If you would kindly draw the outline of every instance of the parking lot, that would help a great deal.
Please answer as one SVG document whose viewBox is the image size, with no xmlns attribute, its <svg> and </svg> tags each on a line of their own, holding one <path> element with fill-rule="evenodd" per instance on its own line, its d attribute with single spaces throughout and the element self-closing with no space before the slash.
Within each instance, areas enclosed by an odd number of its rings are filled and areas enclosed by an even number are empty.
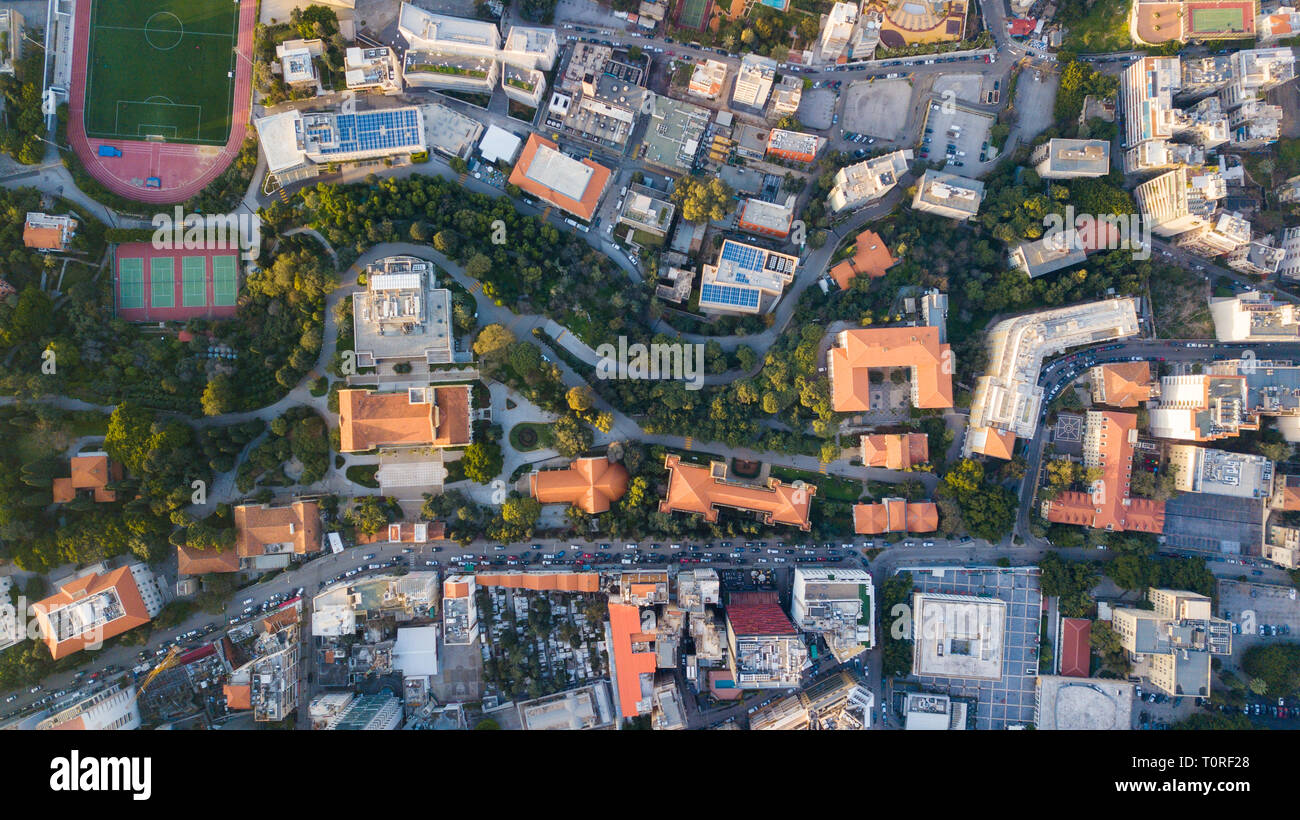
<svg viewBox="0 0 1300 820">
<path fill-rule="evenodd" d="M 834 108 L 837 98 L 835 91 L 829 88 L 818 88 L 805 91 L 802 95 L 796 115 L 797 119 L 807 128 L 815 130 L 825 130 L 832 127 Z"/>
<path fill-rule="evenodd" d="M 1206 493 L 1183 493 L 1166 501 L 1165 545 L 1173 547 L 1234 555 L 1259 555 L 1263 536 L 1261 500 L 1242 498 Z"/>
<path fill-rule="evenodd" d="M 941 99 L 951 99 L 977 104 L 986 104 L 985 96 L 986 92 L 992 90 L 993 79 L 989 80 L 988 87 L 985 88 L 983 75 L 970 73 L 971 74 L 944 74 L 936 77 L 932 86 L 932 92 Z"/>
<path fill-rule="evenodd" d="M 918 156 L 933 161 L 942 161 L 947 157 L 946 170 L 965 175 L 973 175 L 978 172 L 981 153 L 988 141 L 991 128 L 995 121 L 993 117 L 961 104 L 934 96 L 926 111 Z"/>
<path fill-rule="evenodd" d="M 844 103 L 840 127 L 850 132 L 866 134 L 887 140 L 896 141 L 902 138 L 907 119 L 912 87 L 907 79 L 864 81 L 852 82 L 847 88 L 843 89 Z"/>
<path fill-rule="evenodd" d="M 1259 643 L 1295 640 L 1300 634 L 1300 601 L 1293 587 L 1222 579 L 1218 583 L 1220 615 L 1239 627 L 1241 632 L 1233 635 L 1233 655 L 1238 658 L 1243 650 Z M 1260 637 L 1259 626 L 1278 627 L 1279 634 Z M 1290 634 L 1281 634 L 1288 629 Z"/>
</svg>

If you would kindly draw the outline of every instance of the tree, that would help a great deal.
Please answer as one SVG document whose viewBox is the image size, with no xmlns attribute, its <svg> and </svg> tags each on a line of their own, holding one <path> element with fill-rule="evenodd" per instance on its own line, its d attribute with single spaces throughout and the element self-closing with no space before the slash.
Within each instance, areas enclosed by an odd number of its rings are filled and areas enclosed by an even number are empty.
<svg viewBox="0 0 1300 820">
<path fill-rule="evenodd" d="M 584 384 L 570 388 L 566 395 L 567 402 L 570 409 L 574 411 L 581 412 L 588 410 L 592 407 L 594 400 L 594 396 L 593 392 L 589 386 Z"/>
<path fill-rule="evenodd" d="M 496 442 L 488 442 L 476 441 L 468 446 L 465 450 L 461 461 L 467 478 L 481 484 L 488 485 L 501 473 L 504 463 L 501 447 Z"/>
<path fill-rule="evenodd" d="M 593 440 L 591 429 L 573 414 L 567 414 L 559 418 L 553 426 L 554 446 L 558 453 L 566 457 L 576 457 L 587 451 L 592 446 Z"/>
<path fill-rule="evenodd" d="M 378 496 L 365 496 L 357 500 L 347 514 L 348 519 L 360 534 L 372 535 L 386 527 L 390 520 L 390 511 L 386 500 Z"/>
<path fill-rule="evenodd" d="M 525 531 L 530 531 L 539 519 L 541 512 L 541 503 L 533 497 L 514 497 L 506 500 L 502 507 L 501 515 L 506 522 Z"/>
<path fill-rule="evenodd" d="M 485 364 L 498 365 L 503 361 L 507 353 L 516 340 L 515 336 L 502 324 L 492 324 L 484 327 L 479 333 L 473 345 L 474 353 L 482 359 Z"/>
<path fill-rule="evenodd" d="M 681 208 L 682 218 L 688 222 L 719 221 L 726 218 L 734 204 L 734 192 L 724 181 L 716 177 L 705 179 L 689 176 L 679 178 L 670 199 Z"/>
<path fill-rule="evenodd" d="M 205 415 L 214 416 L 229 412 L 235 407 L 237 393 L 233 377 L 228 374 L 220 373 L 209 379 L 201 397 L 201 406 Z"/>
</svg>

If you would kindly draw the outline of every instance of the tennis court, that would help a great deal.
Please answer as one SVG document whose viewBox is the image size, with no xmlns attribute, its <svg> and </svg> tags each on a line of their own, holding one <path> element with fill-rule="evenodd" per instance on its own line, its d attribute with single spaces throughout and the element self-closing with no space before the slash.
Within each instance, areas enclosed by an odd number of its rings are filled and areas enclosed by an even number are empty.
<svg viewBox="0 0 1300 820">
<path fill-rule="evenodd" d="M 144 280 L 143 259 L 136 258 L 121 260 L 119 264 L 119 307 L 127 309 L 140 309 L 145 307 L 144 290 Z"/>
<path fill-rule="evenodd" d="M 212 257 L 213 277 L 213 305 L 221 307 L 233 307 L 236 303 L 238 268 L 236 256 L 218 256 Z"/>
<path fill-rule="evenodd" d="M 174 259 L 157 257 L 150 261 L 150 304 L 154 307 L 170 308 L 175 306 L 175 290 Z"/>
<path fill-rule="evenodd" d="M 1245 13 L 1239 8 L 1212 8 L 1210 9 L 1193 9 L 1191 13 L 1192 22 L 1191 27 L 1193 33 L 1200 33 L 1239 32 L 1245 31 Z"/>
<path fill-rule="evenodd" d="M 209 251 L 190 249 L 155 249 L 150 242 L 119 244 L 114 253 L 117 273 L 117 316 L 128 321 L 184 321 L 193 318 L 222 319 L 236 315 L 239 280 L 239 259 L 228 251 Z"/>
<path fill-rule="evenodd" d="M 94 0 L 91 12 L 84 117 L 85 134 L 93 138 L 147 139 L 209 145 L 227 143 L 233 108 L 239 4 L 224 0 Z"/>
<path fill-rule="evenodd" d="M 678 15 L 678 25 L 699 30 L 703 28 L 710 3 L 709 0 L 682 0 Z"/>
<path fill-rule="evenodd" d="M 207 301 L 206 260 L 202 257 L 188 256 L 182 258 L 183 293 L 182 304 L 186 307 L 205 306 Z"/>
</svg>

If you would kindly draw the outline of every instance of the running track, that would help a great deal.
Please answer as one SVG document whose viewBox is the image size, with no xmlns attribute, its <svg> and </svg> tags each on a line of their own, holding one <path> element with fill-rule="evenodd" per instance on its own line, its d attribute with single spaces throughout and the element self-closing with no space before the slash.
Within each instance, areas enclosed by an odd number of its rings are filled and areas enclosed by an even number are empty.
<svg viewBox="0 0 1300 820">
<path fill-rule="evenodd" d="M 196 194 L 228 167 L 238 154 L 247 130 L 251 104 L 251 54 L 257 11 L 257 0 L 245 0 L 240 3 L 236 70 L 231 133 L 225 148 L 218 147 L 117 139 L 105 140 L 87 138 L 84 126 L 84 98 L 86 85 L 92 0 L 77 0 L 76 7 L 68 134 L 71 145 L 90 174 L 111 191 L 140 202 L 162 204 L 181 202 Z M 99 157 L 96 151 L 105 143 L 121 149 L 122 157 Z M 144 188 L 144 180 L 149 177 L 160 177 L 163 187 L 156 189 Z"/>
</svg>

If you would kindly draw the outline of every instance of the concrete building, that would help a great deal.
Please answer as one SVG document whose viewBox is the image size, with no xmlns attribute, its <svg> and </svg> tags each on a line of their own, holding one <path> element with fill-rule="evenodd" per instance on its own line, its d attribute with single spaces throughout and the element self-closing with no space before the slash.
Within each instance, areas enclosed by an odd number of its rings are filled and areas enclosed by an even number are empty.
<svg viewBox="0 0 1300 820">
<path fill-rule="evenodd" d="M 726 621 L 728 649 L 728 664 L 738 689 L 774 689 L 796 687 L 800 682 L 803 667 L 808 658 L 808 651 L 800 635 L 779 605 L 776 591 L 730 592 L 726 607 Z"/>
<path fill-rule="evenodd" d="M 779 158 L 787 161 L 806 164 L 814 161 L 827 141 L 826 138 L 813 134 L 802 133 L 780 129 L 773 129 L 769 132 L 765 156 Z"/>
<path fill-rule="evenodd" d="M 761 111 L 766 104 L 775 80 L 777 65 L 776 61 L 770 58 L 754 54 L 746 54 L 741 60 L 732 95 L 732 103 L 747 106 Z"/>
<path fill-rule="evenodd" d="M 1068 179 L 1106 176 L 1110 170 L 1110 142 L 1103 140 L 1054 139 L 1040 145 L 1032 154 L 1029 161 L 1042 179 Z"/>
<path fill-rule="evenodd" d="M 978 453 L 1010 460 L 1015 437 L 1032 438 L 1040 421 L 1043 390 L 1037 383 L 1043 359 L 1077 346 L 1126 338 L 1138 334 L 1137 300 L 1131 296 L 1035 312 L 1003 320 L 993 327 L 989 335 L 989 364 L 985 374 L 977 379 L 970 411 L 969 431 L 963 446 L 964 454 Z"/>
<path fill-rule="evenodd" d="M 1223 342 L 1252 341 L 1289 341 L 1300 340 L 1300 315 L 1294 303 L 1275 300 L 1272 295 L 1254 291 L 1246 291 L 1233 297 L 1211 297 L 1210 310 L 1214 322 L 1216 338 Z"/>
<path fill-rule="evenodd" d="M 513 165 L 520 151 L 522 141 L 518 136 L 495 125 L 489 125 L 479 144 L 479 152 L 485 162 L 491 163 L 504 162 L 509 165 Z"/>
<path fill-rule="evenodd" d="M 913 637 L 914 647 L 912 671 L 914 675 L 967 679 L 1000 680 L 1002 676 L 1003 645 L 1007 603 L 998 599 L 946 594 L 913 593 Z"/>
<path fill-rule="evenodd" d="M 703 615 L 707 607 L 718 607 L 721 601 L 719 576 L 716 569 L 710 568 L 683 569 L 677 575 L 677 590 L 676 603 L 679 608 L 690 614 Z"/>
<path fill-rule="evenodd" d="M 643 67 L 615 53 L 611 47 L 592 43 L 575 43 L 568 61 L 557 79 L 557 87 L 548 104 L 544 120 L 546 126 L 573 139 L 619 152 L 625 151 L 638 117 L 642 114 L 645 95 Z"/>
<path fill-rule="evenodd" d="M 921 692 L 909 692 L 904 695 L 903 721 L 905 731 L 940 731 L 953 730 L 964 731 L 967 727 L 967 703 L 955 700 L 944 694 Z"/>
<path fill-rule="evenodd" d="M 1154 609 L 1115 608 L 1113 612 L 1112 626 L 1119 636 L 1123 646 L 1139 665 L 1136 671 L 1162 692 L 1173 697 L 1191 696 L 1210 697 L 1212 655 L 1231 655 L 1231 623 L 1212 616 L 1212 599 L 1206 596 L 1186 591 L 1152 588 L 1147 592 Z"/>
<path fill-rule="evenodd" d="M 1257 429 L 1259 420 L 1250 418 L 1251 404 L 1246 376 L 1215 367 L 1223 372 L 1163 377 L 1161 381 L 1161 402 L 1149 411 L 1149 431 L 1155 437 L 1186 440 L 1206 441 L 1238 435 L 1241 429 Z"/>
<path fill-rule="evenodd" d="M 354 91 L 372 91 L 390 95 L 399 93 L 402 89 L 402 80 L 400 72 L 400 65 L 393 50 L 387 47 L 363 48 L 354 47 L 346 49 L 344 68 L 347 89 Z"/>
<path fill-rule="evenodd" d="M 673 681 L 669 680 L 656 685 L 653 693 L 652 730 L 661 731 L 682 730 L 686 728 L 686 715 L 685 706 L 681 694 Z"/>
<path fill-rule="evenodd" d="M 791 607 L 791 619 L 802 631 L 820 633 L 837 660 L 844 662 L 874 647 L 874 587 L 872 577 L 867 571 L 860 569 L 826 569 L 795 566 Z"/>
<path fill-rule="evenodd" d="M 24 246 L 39 252 L 62 251 L 67 250 L 72 239 L 75 235 L 79 224 L 77 220 L 67 215 L 50 215 L 39 212 L 26 212 L 23 231 Z"/>
<path fill-rule="evenodd" d="M 911 148 L 897 151 L 840 169 L 834 177 L 834 185 L 827 196 L 827 204 L 835 213 L 858 208 L 878 200 L 895 187 L 908 170 L 914 155 Z"/>
<path fill-rule="evenodd" d="M 284 609 L 254 625 L 247 625 L 238 633 L 228 633 L 229 643 L 223 642 L 223 651 L 228 651 L 227 660 L 232 670 L 223 689 L 227 707 L 230 711 L 251 710 L 255 722 L 277 722 L 285 720 L 298 706 L 299 684 L 302 677 L 299 671 L 301 600 L 290 608 Z"/>
<path fill-rule="evenodd" d="M 433 263 L 410 256 L 393 256 L 375 261 L 366 267 L 366 289 L 353 294 L 354 347 L 357 367 L 375 367 L 379 361 L 407 361 L 419 359 L 430 365 L 450 363 L 454 360 L 454 341 L 451 292 L 447 289 L 438 287 Z"/>
<path fill-rule="evenodd" d="M 1176 143 L 1161 139 L 1145 141 L 1134 147 L 1130 148 L 1124 152 L 1124 172 L 1129 174 L 1149 171 L 1166 170 L 1181 166 L 1198 167 L 1206 164 L 1206 150 L 1191 143 Z"/>
<path fill-rule="evenodd" d="M 521 726 L 526 730 L 584 730 L 607 729 L 615 727 L 615 713 L 608 682 L 602 680 L 586 686 L 520 702 L 517 707 Z"/>
<path fill-rule="evenodd" d="M 404 80 L 412 86 L 490 94 L 496 86 L 499 70 L 497 59 L 501 43 L 499 31 L 494 23 L 432 13 L 405 2 L 401 4 L 398 20 L 398 31 L 408 44 L 403 65 Z"/>
<path fill-rule="evenodd" d="M 844 55 L 849 45 L 859 18 L 859 9 L 857 3 L 837 2 L 832 6 L 819 38 L 819 48 L 818 55 L 821 60 L 827 62 L 835 62 Z"/>
<path fill-rule="evenodd" d="M 618 221 L 635 229 L 660 237 L 666 237 L 675 213 L 676 206 L 666 198 L 662 198 L 655 190 L 634 184 L 629 187 Z"/>
<path fill-rule="evenodd" d="M 1066 491 L 1042 502 L 1041 514 L 1050 522 L 1078 525 L 1118 532 L 1135 531 L 1160 534 L 1164 529 L 1165 509 L 1164 502 L 1130 496 L 1130 481 L 1134 448 L 1137 440 L 1136 414 L 1089 410 L 1086 416 L 1083 444 L 1083 463 L 1086 469 L 1101 469 L 1101 476 L 1088 491 Z"/>
<path fill-rule="evenodd" d="M 977 214 L 984 195 L 984 182 L 941 171 L 927 169 L 918 184 L 912 203 L 914 209 L 955 219 L 968 220 Z"/>
<path fill-rule="evenodd" d="M 794 280 L 798 265 L 797 257 L 726 238 L 713 265 L 703 265 L 699 305 L 700 311 L 716 313 L 741 313 L 754 314 L 771 311 L 786 286 Z"/>
<path fill-rule="evenodd" d="M 1261 551 L 1262 557 L 1284 569 L 1293 570 L 1300 568 L 1300 528 L 1285 526 L 1271 523 L 1268 528 L 1268 534 Z"/>
<path fill-rule="evenodd" d="M 1227 255 L 1226 264 L 1230 268 L 1244 274 L 1264 277 L 1271 276 L 1279 272 L 1287 254 L 1287 250 L 1278 244 L 1277 239 L 1274 235 L 1268 234 L 1236 249 Z"/>
<path fill-rule="evenodd" d="M 1300 226 L 1290 228 L 1283 228 L 1280 235 L 1279 244 L 1283 252 L 1283 257 L 1277 268 L 1277 272 L 1280 278 L 1292 281 L 1300 281 Z"/>
<path fill-rule="evenodd" d="M 869 370 L 873 368 L 908 368 L 910 372 L 911 398 L 913 406 L 920 408 L 949 408 L 953 404 L 952 375 L 954 368 L 950 346 L 940 341 L 942 330 L 936 326 L 915 327 L 866 328 L 840 331 L 827 353 L 827 373 L 831 383 L 833 408 L 838 412 L 864 412 L 871 409 Z"/>
<path fill-rule="evenodd" d="M 791 193 L 783 204 L 751 198 L 744 200 L 737 211 L 736 225 L 739 230 L 760 234 L 764 236 L 780 239 L 784 239 L 789 236 L 794 219 L 797 195 Z"/>
<path fill-rule="evenodd" d="M 405 575 L 381 574 L 344 580 L 326 587 L 313 598 L 311 629 L 314 637 L 341 637 L 353 635 L 370 620 L 389 619 L 400 624 L 421 621 L 431 617 L 430 609 L 437 606 L 439 589 L 437 572 L 417 571 Z M 436 653 L 431 661 L 436 665 Z"/>
<path fill-rule="evenodd" d="M 560 48 L 554 28 L 521 26 L 516 25 L 510 28 L 499 56 L 501 60 L 507 64 L 529 69 L 536 69 L 544 72 L 553 69 Z"/>
<path fill-rule="evenodd" d="M 646 162 L 676 173 L 687 173 L 692 169 L 711 116 L 709 109 L 663 96 L 656 96 L 650 120 L 642 144 L 642 155 Z"/>
<path fill-rule="evenodd" d="M 292 89 L 298 89 L 318 86 L 320 78 L 314 60 L 322 56 L 325 49 L 323 41 L 319 39 L 304 40 L 300 39 L 292 39 L 276 45 L 276 57 L 279 61 L 281 79 Z"/>
<path fill-rule="evenodd" d="M 1125 731 L 1132 729 L 1135 684 L 1114 679 L 1084 678 L 1064 676 L 1040 675 L 1037 679 L 1036 695 L 1038 718 L 1036 724 L 1037 730 L 1088 731 L 1116 730 Z"/>
<path fill-rule="evenodd" d="M 346 706 L 325 722 L 321 729 L 335 731 L 393 731 L 401 728 L 403 721 L 403 705 L 400 699 L 385 692 L 378 693 L 352 695 Z M 318 698 L 312 702 L 313 723 L 315 723 L 316 706 Z"/>
<path fill-rule="evenodd" d="M 113 683 L 98 691 L 41 719 L 34 728 L 38 730 L 127 731 L 140 729 L 142 721 L 138 704 L 136 686 L 129 684 L 123 686 L 117 683 Z"/>
<path fill-rule="evenodd" d="M 847 670 L 841 670 L 801 690 L 777 699 L 770 704 L 757 709 L 749 718 L 749 729 L 754 730 L 858 730 L 870 728 L 874 697 L 865 682 Z"/>
<path fill-rule="evenodd" d="M 772 90 L 768 116 L 775 119 L 796 114 L 801 102 L 803 86 L 802 79 L 794 75 L 784 75 L 781 80 Z"/>
<path fill-rule="evenodd" d="M 484 129 L 482 124 L 473 118 L 463 115 L 439 103 L 433 103 L 422 106 L 425 129 L 425 137 L 428 147 L 450 157 L 469 158 Z"/>
<path fill-rule="evenodd" d="M 545 97 L 547 86 L 544 72 L 538 69 L 522 67 L 508 63 L 503 63 L 501 73 L 502 89 L 508 97 L 530 108 L 537 108 Z"/>
<path fill-rule="evenodd" d="M 1229 253 L 1248 246 L 1251 240 L 1251 223 L 1238 213 L 1219 212 L 1209 224 L 1200 226 L 1177 236 L 1174 241 L 1175 245 L 1185 250 L 1211 258 Z"/>
<path fill-rule="evenodd" d="M 318 176 L 320 164 L 339 164 L 369 159 L 406 155 L 427 150 L 423 109 L 418 106 L 353 113 L 305 112 L 293 109 L 254 120 L 268 168 L 282 185 Z"/>
<path fill-rule="evenodd" d="M 1181 492 L 1194 492 L 1245 498 L 1268 498 L 1272 495 L 1274 467 L 1273 462 L 1261 455 L 1237 453 L 1185 444 L 1176 444 L 1169 448 L 1168 462 L 1175 475 L 1175 488 Z"/>
<path fill-rule="evenodd" d="M 1120 97 L 1124 112 L 1124 149 L 1131 149 L 1149 140 L 1168 140 L 1176 134 L 1173 97 L 1181 91 L 1182 73 L 1180 60 L 1177 56 L 1161 57 L 1146 56 L 1135 61 L 1120 75 Z"/>
<path fill-rule="evenodd" d="M 688 84 L 687 90 L 688 94 L 708 100 L 715 100 L 722 94 L 725 88 L 728 67 L 726 63 L 707 58 L 704 62 L 696 64 Z"/>
<path fill-rule="evenodd" d="M 21 61 L 24 49 L 25 23 L 23 15 L 16 10 L 11 8 L 0 9 L 0 74 L 14 76 L 16 64 Z"/>
<path fill-rule="evenodd" d="M 478 635 L 477 605 L 475 599 L 476 591 L 476 579 L 474 575 L 464 574 L 450 575 L 444 580 L 442 603 L 444 631 L 444 642 L 448 645 L 473 645 Z"/>
<path fill-rule="evenodd" d="M 528 194 L 544 201 L 584 221 L 591 220 L 612 176 L 611 170 L 588 159 L 576 160 L 561 152 L 557 144 L 532 133 L 510 175 L 509 182 Z"/>
<path fill-rule="evenodd" d="M 1140 212 L 1151 224 L 1151 228 L 1158 236 L 1171 237 L 1189 231 L 1210 226 L 1219 201 L 1227 195 L 1226 181 L 1219 172 L 1206 169 L 1194 170 L 1180 167 L 1140 184 L 1133 192 Z"/>
</svg>

